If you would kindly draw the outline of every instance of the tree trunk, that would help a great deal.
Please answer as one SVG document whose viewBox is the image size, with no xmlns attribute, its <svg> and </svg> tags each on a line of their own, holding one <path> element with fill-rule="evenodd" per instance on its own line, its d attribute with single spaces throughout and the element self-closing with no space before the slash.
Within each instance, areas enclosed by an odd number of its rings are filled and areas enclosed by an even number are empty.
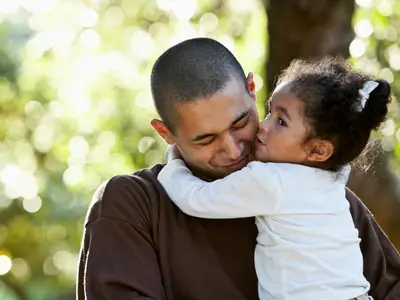
<svg viewBox="0 0 400 300">
<path fill-rule="evenodd" d="M 355 2 L 350 0 L 264 0 L 268 21 L 268 32 L 269 36 L 268 51 L 269 57 L 267 63 L 266 73 L 268 91 L 272 91 L 275 80 L 280 71 L 288 66 L 294 58 L 318 58 L 326 56 L 336 56 L 349 57 L 349 46 L 354 37 L 352 25 L 352 17 L 355 10 Z M 381 151 L 377 156 L 369 172 L 362 174 L 353 172 L 349 186 L 364 202 L 371 210 L 382 227 L 396 245 L 400 248 L 400 235 L 397 229 L 400 224 L 400 201 L 399 179 L 390 171 L 388 164 L 388 154 Z"/>
</svg>

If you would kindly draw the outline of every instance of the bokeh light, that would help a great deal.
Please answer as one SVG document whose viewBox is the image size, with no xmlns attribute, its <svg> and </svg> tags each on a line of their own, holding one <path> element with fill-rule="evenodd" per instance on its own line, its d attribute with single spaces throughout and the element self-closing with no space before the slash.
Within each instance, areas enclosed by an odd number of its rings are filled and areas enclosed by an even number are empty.
<svg viewBox="0 0 400 300">
<path fill-rule="evenodd" d="M 12 266 L 12 262 L 9 256 L 2 254 L 0 254 L 0 276 L 7 274 L 11 269 Z"/>
</svg>

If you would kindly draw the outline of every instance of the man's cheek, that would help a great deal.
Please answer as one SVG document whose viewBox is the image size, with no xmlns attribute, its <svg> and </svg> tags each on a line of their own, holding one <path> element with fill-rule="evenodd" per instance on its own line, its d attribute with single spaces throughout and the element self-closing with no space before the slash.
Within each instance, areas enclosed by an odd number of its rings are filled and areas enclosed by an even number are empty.
<svg viewBox="0 0 400 300">
<path fill-rule="evenodd" d="M 253 142 L 255 140 L 258 129 L 258 127 L 253 126 L 249 126 L 246 131 L 242 134 L 241 139 L 246 141 Z"/>
<path fill-rule="evenodd" d="M 205 166 L 208 165 L 214 161 L 215 161 L 216 157 L 213 152 L 212 149 L 203 149 L 199 151 L 198 160 L 199 163 Z"/>
</svg>

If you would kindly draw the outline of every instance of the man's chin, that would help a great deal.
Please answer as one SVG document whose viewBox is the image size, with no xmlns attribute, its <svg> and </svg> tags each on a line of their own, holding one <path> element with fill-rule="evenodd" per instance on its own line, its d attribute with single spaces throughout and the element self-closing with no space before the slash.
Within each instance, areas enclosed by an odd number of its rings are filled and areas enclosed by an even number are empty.
<svg viewBox="0 0 400 300">
<path fill-rule="evenodd" d="M 206 181 L 212 181 L 223 178 L 234 172 L 239 170 L 246 166 L 250 161 L 251 158 L 250 155 L 245 158 L 237 162 L 230 165 L 225 166 L 216 168 L 211 170 L 200 168 L 196 166 L 192 166 L 188 165 L 194 175 Z"/>
<path fill-rule="evenodd" d="M 224 167 L 224 176 L 228 175 L 236 171 L 240 170 L 246 166 L 251 160 L 251 156 L 249 155 L 229 165 Z"/>
</svg>

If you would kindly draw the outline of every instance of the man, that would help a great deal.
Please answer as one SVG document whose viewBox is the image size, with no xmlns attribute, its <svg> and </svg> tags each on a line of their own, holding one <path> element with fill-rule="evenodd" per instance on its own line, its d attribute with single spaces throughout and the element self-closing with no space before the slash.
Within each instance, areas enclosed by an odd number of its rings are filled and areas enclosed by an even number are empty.
<svg viewBox="0 0 400 300">
<path fill-rule="evenodd" d="M 257 232 L 253 218 L 225 220 L 211 220 L 194 218 L 184 214 L 173 204 L 157 181 L 157 175 L 164 165 L 157 165 L 147 169 L 141 170 L 132 175 L 123 175 L 112 178 L 97 191 L 87 217 L 78 273 L 78 299 L 98 300 L 107 299 L 119 300 L 154 299 L 249 300 L 257 299 L 257 280 L 254 268 L 253 258 Z M 161 120 L 152 120 L 151 125 L 168 144 L 176 144 L 184 160 L 196 175 L 204 179 L 211 180 L 222 177 L 243 167 L 249 162 L 251 149 L 258 127 L 258 115 L 256 110 L 254 85 L 252 74 L 246 79 L 242 68 L 233 55 L 221 44 L 211 39 L 199 38 L 185 41 L 167 50 L 155 63 L 151 77 L 151 85 L 154 101 Z M 371 286 L 370 294 L 377 300 L 391 300 L 400 299 L 400 257 L 369 212 L 353 193 L 347 192 L 355 225 L 359 229 L 364 260 L 364 273 Z"/>
</svg>

